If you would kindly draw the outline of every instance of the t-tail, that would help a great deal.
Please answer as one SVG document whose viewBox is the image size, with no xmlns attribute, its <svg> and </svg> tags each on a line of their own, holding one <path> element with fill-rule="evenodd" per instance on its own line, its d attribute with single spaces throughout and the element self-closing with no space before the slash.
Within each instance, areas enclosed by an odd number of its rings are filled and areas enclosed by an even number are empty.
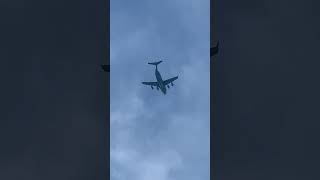
<svg viewBox="0 0 320 180">
<path fill-rule="evenodd" d="M 156 62 L 149 63 L 147 64 L 154 65 L 157 67 L 157 65 L 161 63 L 163 61 L 160 61 Z"/>
</svg>

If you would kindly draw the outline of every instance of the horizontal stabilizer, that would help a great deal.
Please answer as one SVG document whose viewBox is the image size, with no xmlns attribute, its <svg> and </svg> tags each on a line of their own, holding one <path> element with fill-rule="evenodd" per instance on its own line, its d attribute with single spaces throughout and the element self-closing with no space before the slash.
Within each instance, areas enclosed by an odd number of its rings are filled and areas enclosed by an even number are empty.
<svg viewBox="0 0 320 180">
<path fill-rule="evenodd" d="M 155 62 L 147 63 L 151 65 L 156 65 L 156 66 L 162 62 L 163 61 L 157 61 L 159 62 Z"/>
</svg>

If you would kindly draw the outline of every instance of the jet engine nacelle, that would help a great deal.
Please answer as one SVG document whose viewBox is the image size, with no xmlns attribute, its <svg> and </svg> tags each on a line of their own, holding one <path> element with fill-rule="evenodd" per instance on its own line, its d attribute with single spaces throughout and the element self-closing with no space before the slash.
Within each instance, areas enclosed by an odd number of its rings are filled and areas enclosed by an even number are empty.
<svg viewBox="0 0 320 180">
<path fill-rule="evenodd" d="M 167 85 L 167 88 L 170 88 L 170 85 Z"/>
<path fill-rule="evenodd" d="M 174 85 L 171 81 L 171 86 L 175 86 Z"/>
<path fill-rule="evenodd" d="M 159 90 L 159 87 L 157 85 L 157 90 Z"/>
<path fill-rule="evenodd" d="M 152 85 L 151 88 L 152 89 L 154 89 Z"/>
</svg>

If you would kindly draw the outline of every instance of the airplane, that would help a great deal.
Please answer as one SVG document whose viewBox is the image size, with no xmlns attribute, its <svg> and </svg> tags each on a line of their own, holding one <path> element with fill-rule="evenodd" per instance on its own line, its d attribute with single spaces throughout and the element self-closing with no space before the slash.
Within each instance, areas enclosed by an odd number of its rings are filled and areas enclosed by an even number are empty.
<svg viewBox="0 0 320 180">
<path fill-rule="evenodd" d="M 150 85 L 153 90 L 153 86 L 155 86 L 157 89 L 158 90 L 160 89 L 163 94 L 165 95 L 167 90 L 166 87 L 166 85 L 169 89 L 170 87 L 169 83 L 170 84 L 172 85 L 170 86 L 174 86 L 173 81 L 174 81 L 179 78 L 178 77 L 178 76 L 165 80 L 163 80 L 157 68 L 157 65 L 161 63 L 163 61 L 160 61 L 156 62 L 149 63 L 147 64 L 154 65 L 156 66 L 155 72 L 156 80 L 158 81 L 154 82 L 142 82 L 142 84 L 146 85 Z"/>
<path fill-rule="evenodd" d="M 110 65 L 101 65 L 102 69 L 106 72 L 110 72 Z"/>
<path fill-rule="evenodd" d="M 210 57 L 211 57 L 217 54 L 219 50 L 219 42 L 217 42 L 217 45 L 215 47 L 211 48 L 210 49 Z"/>
</svg>

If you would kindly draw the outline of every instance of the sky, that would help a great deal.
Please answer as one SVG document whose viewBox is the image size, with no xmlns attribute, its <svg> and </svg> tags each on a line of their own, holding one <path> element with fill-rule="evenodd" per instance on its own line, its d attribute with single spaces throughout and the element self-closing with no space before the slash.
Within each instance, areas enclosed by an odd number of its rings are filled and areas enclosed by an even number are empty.
<svg viewBox="0 0 320 180">
<path fill-rule="evenodd" d="M 108 31 L 105 1 L 65 0 L 46 1 L 38 0 L 10 0 L 1 2 L 0 55 L 1 63 L 0 142 L 0 179 L 11 180 L 24 179 L 29 180 L 67 180 L 74 179 L 81 180 L 108 179 L 108 118 L 109 102 L 108 74 L 101 70 L 100 65 L 108 63 Z M 214 71 L 215 113 L 210 123 L 213 147 L 214 180 L 319 179 L 318 167 L 320 146 L 319 142 L 319 73 L 319 1 L 260 0 L 220 0 L 215 2 L 216 12 L 216 36 L 220 43 L 219 52 L 213 67 Z M 201 82 L 208 82 L 207 55 L 210 45 L 206 43 L 208 28 L 198 28 L 206 25 L 209 13 L 207 1 L 172 1 L 155 2 L 111 1 L 116 10 L 111 13 L 120 20 L 111 22 L 116 31 L 112 31 L 112 42 L 117 45 L 112 48 L 111 85 L 113 117 L 112 122 L 112 147 L 113 178 L 134 179 L 156 179 L 206 179 L 208 175 L 208 122 L 207 97 L 209 85 Z M 164 78 L 180 75 L 174 86 L 166 96 L 142 85 L 141 81 L 153 80 L 154 67 L 147 65 L 148 60 L 161 59 L 165 61 L 158 67 Z M 122 24 L 121 19 L 129 21 Z"/>
<path fill-rule="evenodd" d="M 157 1 L 139 0 L 134 2 L 126 0 L 111 0 L 110 29 L 110 58 L 111 64 L 110 85 L 111 143 L 110 148 L 111 180 L 121 180 L 125 179 L 140 180 L 188 180 L 209 179 L 210 173 L 210 76 L 209 56 L 210 38 L 210 11 L 209 0 L 194 1 L 190 0 L 171 0 Z M 178 75 L 179 79 L 174 82 L 175 86 L 169 89 L 166 95 L 148 86 L 142 85 L 141 81 L 155 81 L 154 68 L 146 63 L 160 60 L 164 60 L 158 67 L 163 79 L 169 78 Z"/>
</svg>

